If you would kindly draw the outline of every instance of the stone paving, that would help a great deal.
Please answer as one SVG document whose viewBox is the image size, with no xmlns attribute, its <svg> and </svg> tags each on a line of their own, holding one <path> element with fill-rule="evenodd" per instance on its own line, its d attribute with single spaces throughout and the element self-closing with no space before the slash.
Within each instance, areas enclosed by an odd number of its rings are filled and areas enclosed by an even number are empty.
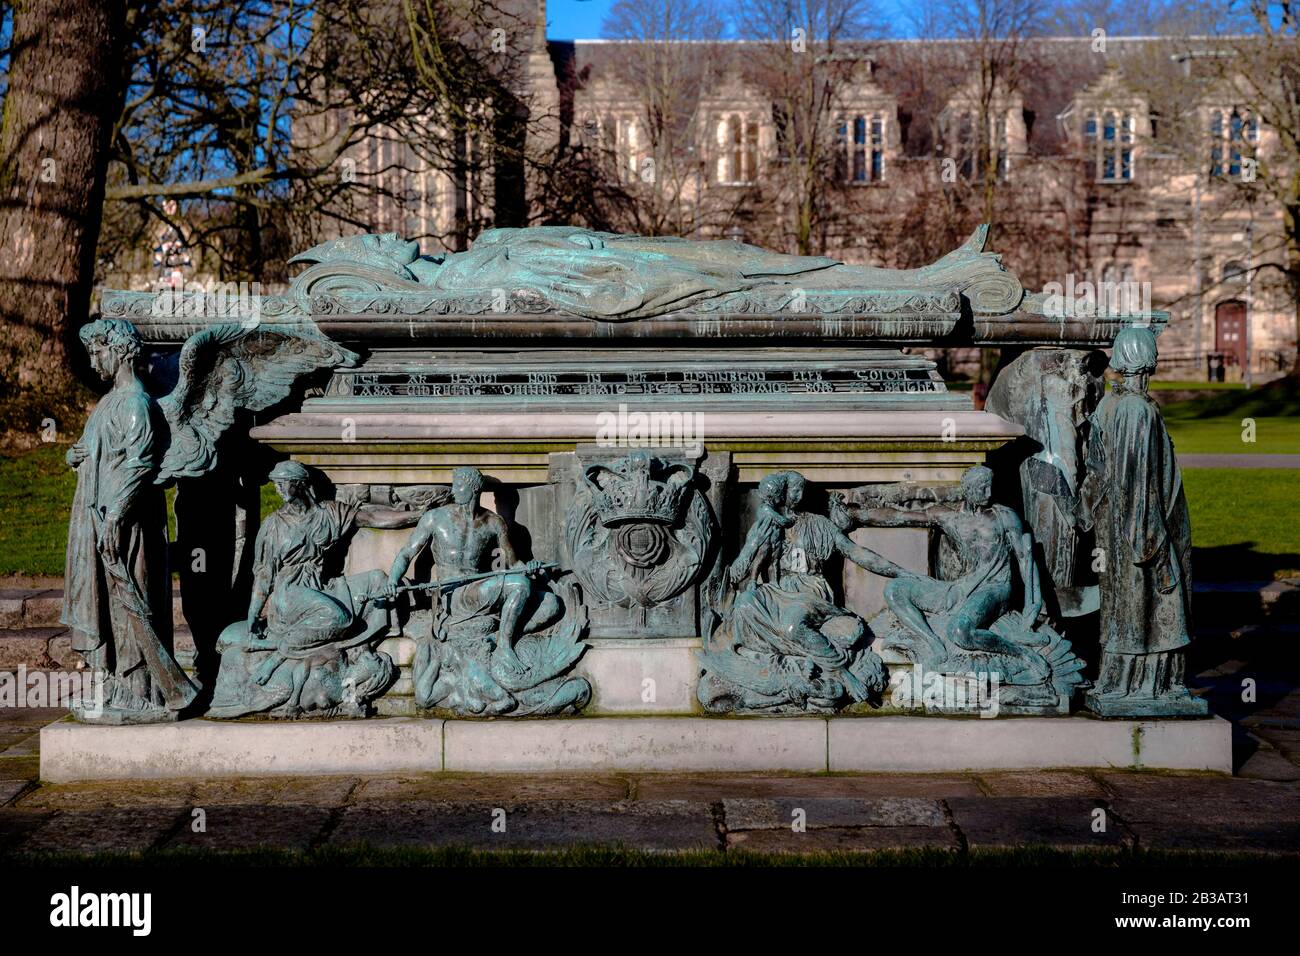
<svg viewBox="0 0 1300 956">
<path fill-rule="evenodd" d="M 1277 741 L 1245 761 L 1249 775 L 1050 771 L 967 774 L 613 774 L 549 775 L 426 774 L 101 782 L 42 786 L 37 782 L 39 726 L 63 715 L 59 710 L 0 710 L 0 854 L 16 862 L 47 852 L 131 852 L 185 847 L 221 851 L 270 847 L 293 849 L 355 846 L 543 850 L 586 844 L 616 844 L 649 851 L 698 850 L 791 853 L 828 850 L 927 849 L 954 852 L 1037 844 L 1063 850 L 1111 847 L 1247 851 L 1300 856 L 1300 756 L 1295 749 L 1300 730 L 1259 728 L 1260 735 Z M 1296 710 L 1300 695 L 1293 695 L 1268 719 Z M 1259 753 L 1272 758 L 1255 768 Z"/>
<path fill-rule="evenodd" d="M 62 709 L 0 708 L 0 856 L 14 861 L 49 852 L 139 851 L 191 847 L 222 851 L 265 846 L 304 849 L 367 845 L 392 848 L 462 846 L 485 849 L 545 849 L 600 842 L 656 851 L 704 848 L 716 852 L 794 853 L 825 850 L 925 849 L 941 853 L 1038 844 L 1059 849 L 1106 847 L 1212 851 L 1246 851 L 1300 856 L 1300 672 L 1290 631 L 1274 627 L 1208 636 L 1197 679 L 1214 711 L 1234 722 L 1236 775 L 1069 770 L 962 774 L 650 774 L 616 773 L 504 775 L 447 773 L 103 782 L 54 785 L 39 784 L 39 729 L 64 715 Z M 1242 694 L 1246 677 L 1253 683 L 1249 701 Z"/>
</svg>

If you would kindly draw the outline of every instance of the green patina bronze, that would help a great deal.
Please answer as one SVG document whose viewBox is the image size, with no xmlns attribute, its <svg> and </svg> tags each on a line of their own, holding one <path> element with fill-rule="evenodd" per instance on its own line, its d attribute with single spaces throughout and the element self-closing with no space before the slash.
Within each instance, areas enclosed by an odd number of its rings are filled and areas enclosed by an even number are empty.
<svg viewBox="0 0 1300 956">
<path fill-rule="evenodd" d="M 1188 716 L 1206 712 L 1184 685 L 1190 586 L 1188 519 L 1172 445 L 1145 387 L 1166 313 L 1058 315 L 985 248 L 986 230 L 923 269 L 892 270 L 770 252 L 738 242 L 615 235 L 570 227 L 488 230 L 465 251 L 427 254 L 391 233 L 330 240 L 293 258 L 306 267 L 286 290 L 229 306 L 202 296 L 106 291 L 102 319 L 82 331 L 95 368 L 112 384 L 68 458 L 79 478 L 69 538 L 65 619 L 88 663 L 108 674 L 105 719 L 361 717 L 392 712 L 511 718 L 579 713 L 600 695 L 583 654 L 600 643 L 702 642 L 694 700 L 707 714 L 830 714 L 885 701 L 890 662 L 948 679 L 993 675 L 1002 713 L 1067 714 L 1089 681 L 1069 639 L 1100 605 L 1102 652 L 1086 705 L 1101 716 Z M 981 414 L 908 345 L 1026 347 L 1002 371 Z M 163 485 L 178 484 L 178 553 L 209 558 L 181 571 L 185 610 L 199 652 L 198 675 L 186 675 L 171 656 Z M 935 542 L 924 571 L 907 570 L 869 547 L 881 528 L 912 529 Z M 673 444 L 618 433 L 636 414 L 701 415 L 706 426 Z M 137 372 L 145 344 L 176 356 L 179 382 L 169 396 L 154 402 Z M 996 472 L 970 467 L 962 482 L 869 483 L 853 468 L 919 468 L 953 479 L 987 453 Z M 846 563 L 875 576 L 886 607 L 851 602 L 841 569 Z M 513 481 L 495 483 L 467 464 L 526 459 Z M 1118 385 L 1103 398 L 1097 348 L 1114 340 Z M 256 490 L 269 476 L 284 502 L 258 529 Z M 804 478 L 820 468 L 847 480 L 825 493 Z M 414 641 L 410 662 L 380 650 L 388 638 Z M 257 456 L 268 448 L 308 460 L 322 472 Z M 725 416 L 725 434 L 709 434 L 709 416 Z M 402 684 L 408 710 L 388 710 Z M 254 425 L 253 413 L 276 407 L 274 419 Z"/>
<path fill-rule="evenodd" d="M 706 711 L 716 713 L 831 713 L 851 703 L 879 703 L 885 686 L 885 667 L 870 647 L 871 639 L 865 623 L 858 615 L 838 605 L 824 571 L 831 558 L 844 558 L 873 573 L 894 577 L 907 574 L 904 569 L 850 540 L 830 517 L 803 509 L 806 479 L 795 471 L 768 475 L 758 484 L 759 510 L 740 551 L 726 571 L 718 606 L 723 619 L 699 656 L 703 669 L 697 694 Z"/>
<path fill-rule="evenodd" d="M 1122 331 L 1116 339 L 1109 367 L 1120 376 L 1092 414 L 1087 447 L 1088 475 L 1082 490 L 1084 519 L 1093 526 L 1104 564 L 1099 573 L 1102 654 L 1096 686 L 1086 695 L 1089 708 L 1103 716 L 1190 716 L 1206 714 L 1207 702 L 1191 695 L 1185 685 L 1185 650 L 1191 639 L 1191 532 L 1189 512 L 1172 443 L 1158 407 L 1147 391 L 1149 377 L 1157 365 L 1156 337 L 1149 329 L 1133 328 Z"/>
<path fill-rule="evenodd" d="M 72 629 L 74 646 L 92 667 L 106 675 L 104 707 L 74 706 L 80 717 L 108 722 L 147 722 L 174 719 L 196 702 L 198 690 L 171 654 L 171 600 L 163 485 L 201 477 L 217 465 L 219 440 L 240 412 L 264 409 L 287 397 L 299 377 L 356 359 L 353 354 L 316 334 L 310 327 L 266 326 L 253 330 L 235 325 L 215 325 L 191 337 L 180 354 L 180 377 L 174 391 L 157 403 L 146 391 L 138 374 L 142 345 L 134 326 L 119 320 L 97 320 L 80 330 L 93 367 L 112 387 L 89 417 L 84 434 L 67 455 L 79 478 L 69 526 L 63 622 Z"/>
</svg>

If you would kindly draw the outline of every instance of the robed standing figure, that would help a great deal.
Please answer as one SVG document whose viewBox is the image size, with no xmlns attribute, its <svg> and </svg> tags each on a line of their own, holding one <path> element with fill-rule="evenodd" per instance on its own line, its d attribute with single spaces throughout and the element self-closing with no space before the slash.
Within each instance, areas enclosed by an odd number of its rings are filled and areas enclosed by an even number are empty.
<svg viewBox="0 0 1300 956">
<path fill-rule="evenodd" d="M 1205 714 L 1206 703 L 1190 694 L 1185 685 L 1185 651 L 1191 636 L 1191 541 L 1189 513 L 1174 448 L 1158 407 L 1148 394 L 1148 378 L 1157 365 L 1156 337 L 1149 328 L 1128 327 L 1117 334 L 1109 367 L 1120 376 L 1091 416 L 1087 452 L 1089 474 L 1081 491 L 1085 521 L 1091 520 L 1104 564 L 1099 570 L 1101 663 L 1095 687 L 1087 694 L 1088 707 L 1101 716 L 1168 716 Z"/>
<path fill-rule="evenodd" d="M 77 485 L 69 525 L 62 623 L 72 629 L 73 645 L 90 667 L 105 675 L 104 719 L 115 723 L 171 719 L 192 702 L 197 692 L 171 655 L 171 583 L 168 569 L 166 508 L 163 489 L 155 483 L 166 442 L 166 426 L 156 401 L 147 393 L 135 370 L 142 344 L 134 327 L 120 320 L 96 320 L 79 330 L 93 369 L 112 386 L 88 417 L 83 435 L 67 453 L 67 462 L 77 470 Z"/>
</svg>

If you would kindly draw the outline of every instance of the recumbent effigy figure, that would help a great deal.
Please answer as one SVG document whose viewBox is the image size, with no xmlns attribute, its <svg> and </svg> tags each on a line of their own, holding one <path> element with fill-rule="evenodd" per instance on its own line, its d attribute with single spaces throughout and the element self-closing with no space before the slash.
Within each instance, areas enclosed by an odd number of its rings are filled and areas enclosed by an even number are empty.
<svg viewBox="0 0 1300 956">
<path fill-rule="evenodd" d="M 440 708 L 468 716 L 547 715 L 579 711 L 589 701 L 592 689 L 586 680 L 567 673 L 584 650 L 585 612 L 575 586 L 558 580 L 548 584 L 541 579 L 552 567 L 535 560 L 524 562 L 516 556 L 506 519 L 478 504 L 485 478 L 477 469 L 466 467 L 455 470 L 449 501 L 426 510 L 388 574 L 388 590 L 433 590 L 433 604 L 427 630 L 417 629 L 417 648 L 413 668 L 416 703 L 423 708 Z M 427 549 L 431 554 L 438 578 L 430 582 L 404 586 L 403 578 L 414 560 Z"/>
<path fill-rule="evenodd" d="M 996 675 L 999 686 L 998 708 L 1021 713 L 1066 713 L 1075 688 L 1081 683 L 1084 664 L 1072 651 L 1070 644 L 1038 618 L 1043 607 L 1040 579 L 1030 537 L 1015 511 L 992 502 L 992 471 L 977 465 L 964 474 L 958 491 L 907 484 L 865 486 L 848 493 L 841 502 L 853 525 L 872 527 L 938 527 L 955 552 L 956 573 L 949 581 L 910 573 L 893 581 L 884 589 L 887 609 L 871 621 L 872 632 L 928 673 L 948 675 Z M 1012 609 L 1016 572 L 1023 592 L 1022 609 Z"/>
<path fill-rule="evenodd" d="M 886 683 L 882 659 L 872 652 L 865 623 L 858 615 L 837 605 L 823 568 L 837 555 L 873 572 L 892 577 L 906 573 L 904 569 L 852 541 L 827 516 L 801 510 L 807 480 L 796 471 L 765 475 L 758 487 L 760 506 L 741 550 L 727 571 L 722 621 L 699 655 L 704 672 L 697 691 L 700 702 L 709 712 L 830 713 L 852 702 L 877 702 Z"/>
<path fill-rule="evenodd" d="M 247 619 L 228 626 L 218 640 L 221 663 L 209 716 L 227 719 L 255 714 L 278 717 L 317 716 L 367 716 L 370 702 L 387 690 L 398 674 L 392 659 L 375 648 L 394 624 L 395 602 L 382 571 L 328 576 L 328 562 L 354 525 L 389 526 L 382 516 L 368 516 L 360 504 L 316 500 L 309 471 L 302 464 L 288 460 L 275 466 L 269 476 L 285 503 L 263 523 L 255 543 L 254 584 Z"/>
</svg>

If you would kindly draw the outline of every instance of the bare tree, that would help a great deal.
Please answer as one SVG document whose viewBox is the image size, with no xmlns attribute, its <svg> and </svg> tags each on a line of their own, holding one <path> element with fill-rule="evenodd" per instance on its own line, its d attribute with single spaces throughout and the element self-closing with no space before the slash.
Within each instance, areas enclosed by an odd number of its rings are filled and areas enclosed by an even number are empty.
<svg viewBox="0 0 1300 956">
<path fill-rule="evenodd" d="M 751 41 L 744 58 L 746 79 L 765 92 L 771 101 L 778 142 L 778 162 L 768 165 L 768 176 L 778 192 L 780 206 L 785 209 L 787 244 L 800 254 L 814 253 L 824 219 L 834 208 L 824 201 L 839 152 L 833 118 L 836 95 L 850 82 L 867 38 L 879 35 L 874 12 L 867 0 L 738 0 L 734 17 L 735 33 Z"/>
<path fill-rule="evenodd" d="M 634 109 L 634 144 L 623 144 L 626 152 L 620 155 L 616 129 L 596 116 L 588 117 L 589 134 L 603 133 L 606 141 L 597 145 L 602 150 L 606 174 L 624 183 L 628 224 L 639 233 L 689 235 L 710 218 L 704 149 L 707 134 L 700 115 L 701 93 L 717 77 L 718 41 L 725 27 L 712 0 L 616 0 L 603 24 L 603 32 L 608 38 L 627 41 L 610 60 L 610 80 L 630 96 Z"/>
</svg>

